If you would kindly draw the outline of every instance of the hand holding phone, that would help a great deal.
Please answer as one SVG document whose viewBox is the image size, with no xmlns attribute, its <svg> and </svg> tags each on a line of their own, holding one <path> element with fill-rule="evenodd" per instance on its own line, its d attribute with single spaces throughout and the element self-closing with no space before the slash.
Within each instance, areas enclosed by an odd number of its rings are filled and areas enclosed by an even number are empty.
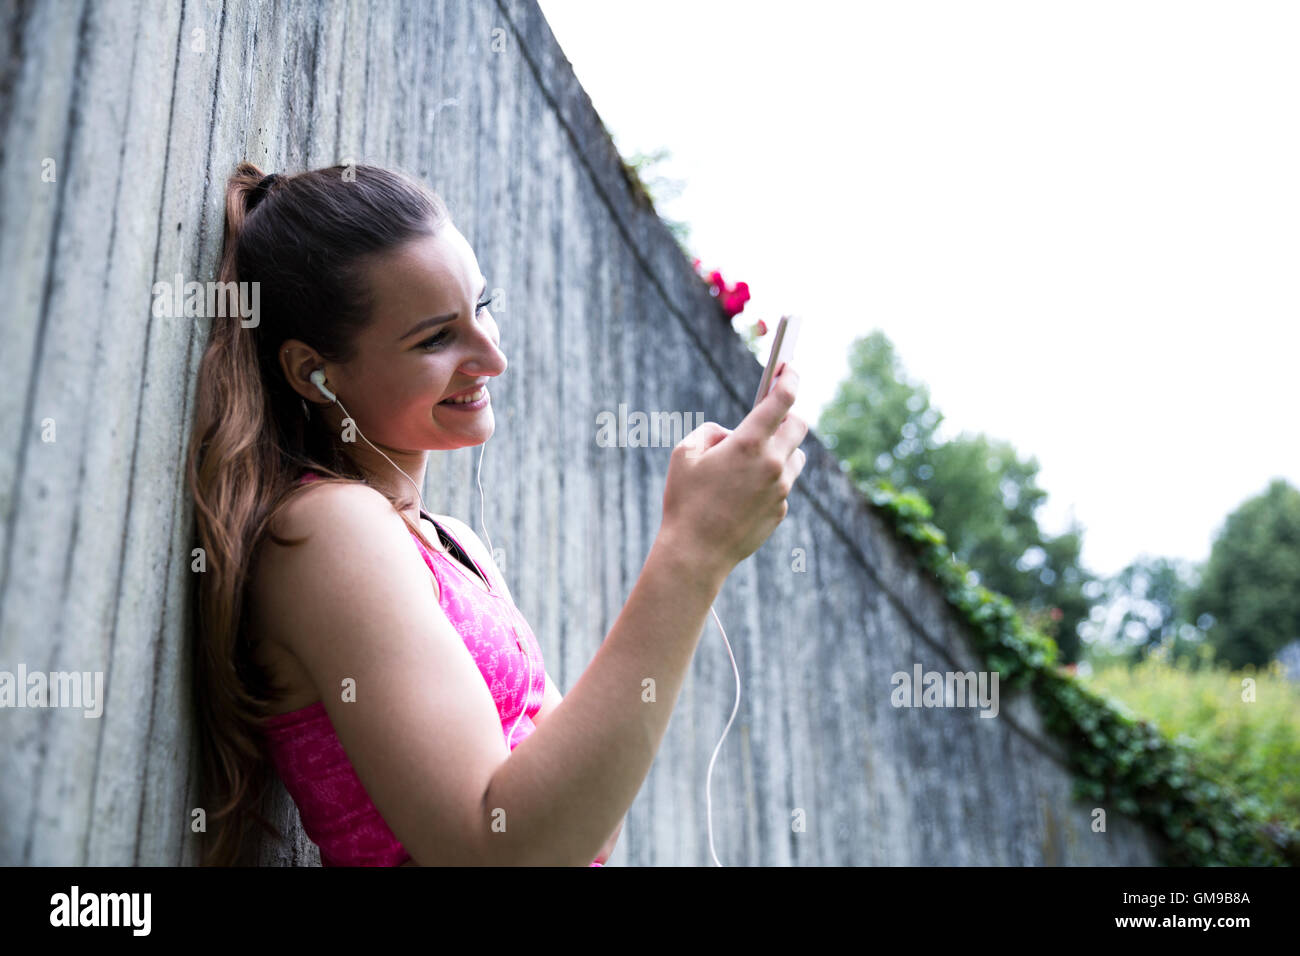
<svg viewBox="0 0 1300 956">
<path fill-rule="evenodd" d="M 792 366 L 784 395 L 769 395 L 778 370 L 791 356 L 800 320 L 786 315 L 779 323 L 753 409 L 733 431 L 714 422 L 703 423 L 680 442 L 671 459 L 664 491 L 662 533 L 675 542 L 674 547 L 692 554 L 697 565 L 718 570 L 720 580 L 761 545 L 787 514 L 786 494 L 805 464 L 806 456 L 800 447 L 809 425 L 791 412 L 786 396 L 797 392 L 798 374 Z M 744 431 L 747 441 L 730 441 L 732 435 Z M 781 466 L 776 476 L 771 469 L 773 462 Z"/>
<path fill-rule="evenodd" d="M 782 364 L 789 361 L 793 354 L 801 323 L 800 317 L 787 315 L 782 316 L 777 327 L 767 363 L 754 400 L 755 408 L 767 394 Z"/>
</svg>

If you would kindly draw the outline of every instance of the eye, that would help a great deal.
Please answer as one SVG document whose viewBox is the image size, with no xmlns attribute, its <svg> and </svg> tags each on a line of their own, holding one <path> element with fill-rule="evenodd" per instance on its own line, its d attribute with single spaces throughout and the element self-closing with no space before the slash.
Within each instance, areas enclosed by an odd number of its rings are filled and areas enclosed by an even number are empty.
<svg viewBox="0 0 1300 956">
<path fill-rule="evenodd" d="M 423 350 L 430 350 L 440 345 L 445 339 L 448 334 L 445 330 L 419 343 L 416 347 Z M 491 297 L 488 298 L 476 304 L 476 315 L 484 311 L 491 303 Z"/>
</svg>

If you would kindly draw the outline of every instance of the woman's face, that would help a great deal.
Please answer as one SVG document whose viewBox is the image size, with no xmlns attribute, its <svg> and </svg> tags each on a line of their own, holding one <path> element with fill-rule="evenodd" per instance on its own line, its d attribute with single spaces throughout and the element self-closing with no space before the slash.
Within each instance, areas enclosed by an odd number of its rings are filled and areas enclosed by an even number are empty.
<svg viewBox="0 0 1300 956">
<path fill-rule="evenodd" d="M 450 405 L 444 400 L 473 390 L 506 370 L 508 361 L 499 348 L 500 331 L 484 303 L 491 297 L 471 246 L 449 220 L 431 237 L 417 238 L 372 265 L 368 272 L 375 301 L 372 322 L 358 338 L 356 356 L 348 364 L 326 364 L 328 387 L 337 394 L 366 438 L 378 445 L 402 451 L 447 450 L 483 444 L 493 433 L 495 424 L 490 395 L 468 405 Z"/>
</svg>

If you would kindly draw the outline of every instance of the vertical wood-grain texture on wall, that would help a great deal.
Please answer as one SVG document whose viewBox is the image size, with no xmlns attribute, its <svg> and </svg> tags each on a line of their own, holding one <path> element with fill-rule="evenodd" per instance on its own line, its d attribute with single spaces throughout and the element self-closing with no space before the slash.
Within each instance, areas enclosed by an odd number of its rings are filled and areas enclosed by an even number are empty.
<svg viewBox="0 0 1300 956">
<path fill-rule="evenodd" d="M 590 661 L 628 596 L 657 529 L 673 435 L 660 447 L 603 447 L 596 441 L 599 412 L 681 413 L 734 427 L 747 411 L 761 372 L 666 229 L 624 174 L 618 153 L 535 4 L 526 0 L 383 3 L 53 2 L 3 5 L 0 93 L 0 271 L 5 301 L 0 369 L 0 671 L 103 673 L 106 703 L 98 719 L 66 707 L 0 710 L 0 863 L 38 865 L 195 864 L 191 814 L 198 803 L 186 628 L 191 598 L 192 509 L 182 474 L 207 319 L 153 317 L 154 283 L 215 279 L 227 178 L 240 159 L 280 173 L 351 161 L 401 167 L 439 190 L 501 299 L 495 311 L 510 369 L 492 385 L 497 427 L 482 465 L 487 527 L 516 600 L 540 639 L 551 676 L 567 691 Z M 740 670 L 744 697 L 711 776 L 714 848 L 729 865 L 1146 864 L 1156 860 L 1155 837 L 1112 811 L 1105 834 L 1091 832 L 1092 808 L 1073 801 L 1061 753 L 1027 698 L 1004 694 L 996 720 L 969 709 L 895 709 L 889 700 L 894 672 L 979 670 L 963 627 L 811 432 L 786 521 L 728 580 L 716 604 Z M 629 813 L 612 865 L 708 865 L 705 769 L 736 701 L 731 660 L 710 616 L 656 762 Z M 431 510 L 461 517 L 482 532 L 474 448 L 432 454 L 425 496 Z M 320 863 L 280 786 L 267 803 L 292 839 L 251 848 L 250 858 L 277 865 Z M 822 373 L 822 358 L 805 351 L 797 361 L 805 380 Z"/>
</svg>

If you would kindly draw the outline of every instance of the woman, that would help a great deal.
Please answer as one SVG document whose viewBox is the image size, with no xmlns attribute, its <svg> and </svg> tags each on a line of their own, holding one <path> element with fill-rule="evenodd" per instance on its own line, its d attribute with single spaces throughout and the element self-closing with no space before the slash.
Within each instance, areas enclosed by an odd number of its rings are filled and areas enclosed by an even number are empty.
<svg viewBox="0 0 1300 956">
<path fill-rule="evenodd" d="M 242 163 L 228 183 L 221 282 L 258 282 L 257 316 L 214 318 L 199 373 L 196 421 L 187 466 L 205 565 L 198 581 L 195 670 L 205 793 L 212 802 L 202 863 L 236 863 L 252 821 L 275 833 L 255 809 L 272 770 L 280 774 L 325 865 L 602 865 L 659 746 L 710 606 L 730 571 L 764 541 L 786 513 L 786 495 L 803 466 L 806 424 L 790 413 L 798 378 L 790 369 L 734 432 L 706 422 L 673 451 L 665 487 L 662 523 L 632 594 L 592 662 L 565 699 L 546 674 L 539 647 L 486 548 L 463 522 L 425 512 L 413 491 L 422 486 L 429 451 L 482 445 L 495 430 L 488 384 L 508 367 L 476 257 L 435 192 L 402 174 L 374 167 L 335 167 L 278 177 Z"/>
</svg>

